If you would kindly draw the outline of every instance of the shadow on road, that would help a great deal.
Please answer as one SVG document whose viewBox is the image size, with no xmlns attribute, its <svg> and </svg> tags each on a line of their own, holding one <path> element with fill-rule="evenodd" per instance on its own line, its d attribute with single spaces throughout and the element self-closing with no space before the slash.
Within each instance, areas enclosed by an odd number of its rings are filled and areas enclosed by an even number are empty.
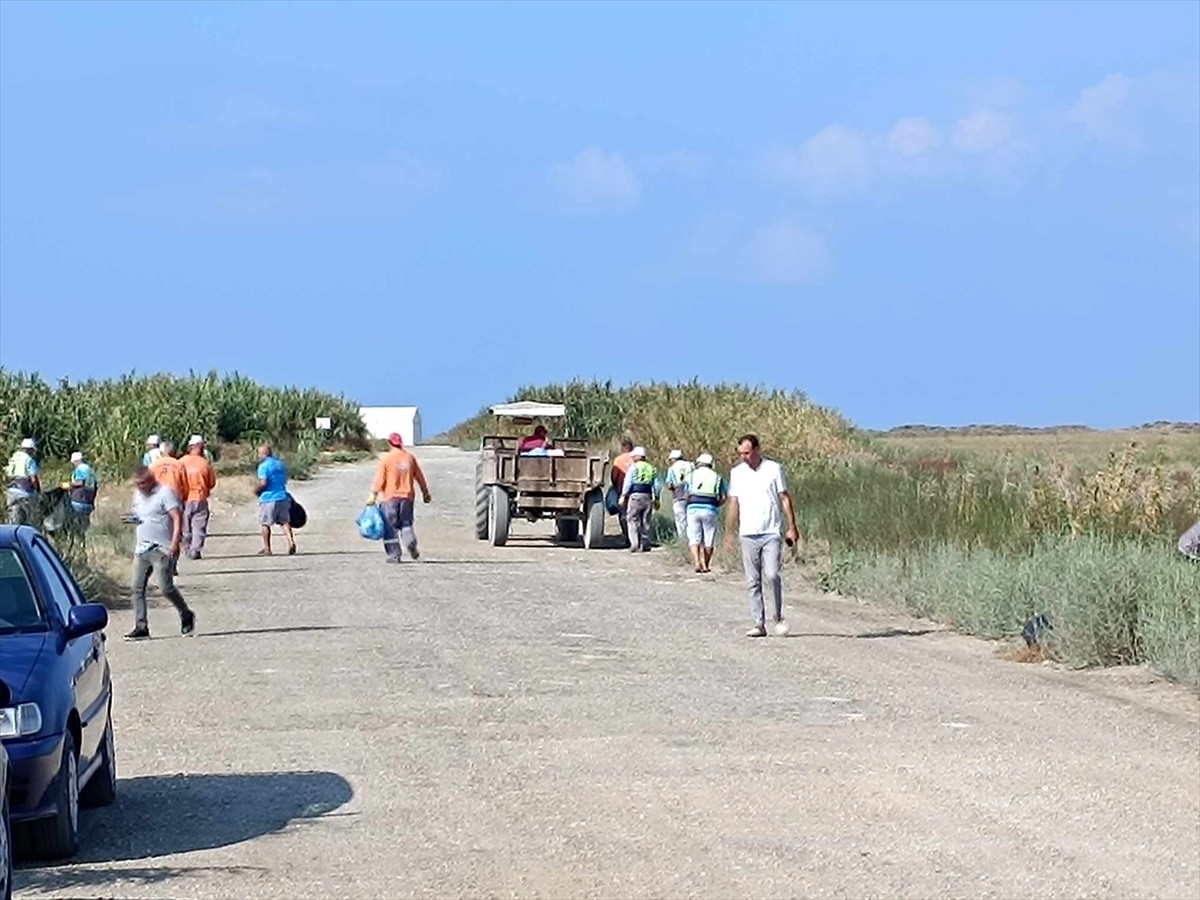
<svg viewBox="0 0 1200 900">
<path fill-rule="evenodd" d="M 109 884 L 116 878 L 129 878 L 145 884 L 208 870 L 204 867 L 105 869 L 80 864 L 143 860 L 233 845 L 282 830 L 295 823 L 318 819 L 341 807 L 353 797 L 353 790 L 345 778 L 332 772 L 300 771 L 268 773 L 147 776 L 119 780 L 117 802 L 110 808 L 87 812 L 82 823 L 81 851 L 73 860 L 60 866 L 26 865 L 17 870 L 16 887 L 48 891 Z"/>
<path fill-rule="evenodd" d="M 16 869 L 13 888 L 33 890 L 43 893 L 65 890 L 75 891 L 86 888 L 96 896 L 113 896 L 110 892 L 115 881 L 140 885 L 161 885 L 181 878 L 202 877 L 211 873 L 269 873 L 268 868 L 255 866 L 133 867 L 115 869 L 110 867 L 73 864 L 56 868 Z M 102 894 L 97 889 L 105 889 Z"/>
<path fill-rule="evenodd" d="M 332 631 L 341 630 L 368 630 L 374 626 L 349 626 L 332 625 L 328 626 L 288 626 L 208 632 L 198 631 L 194 635 L 199 638 L 207 638 L 227 636 L 277 634 Z"/>
<path fill-rule="evenodd" d="M 279 567 L 275 568 L 239 569 L 214 569 L 202 571 L 181 570 L 179 578 L 186 583 L 186 579 L 194 577 L 232 575 L 259 574 L 270 574 L 290 572 L 300 572 L 305 570 L 299 567 Z"/>
<path fill-rule="evenodd" d="M 912 630 L 908 629 L 891 628 L 878 631 L 853 634 L 847 633 L 817 633 L 801 632 L 789 634 L 788 638 L 834 638 L 857 639 L 873 639 L 903 637 L 918 637 L 942 632 L 943 629 L 932 628 Z"/>
<path fill-rule="evenodd" d="M 370 550 L 359 550 L 355 551 L 339 550 L 326 551 L 301 549 L 291 558 L 300 557 L 329 556 L 362 556 L 373 555 L 378 551 Z M 211 558 L 215 560 L 274 559 L 280 557 L 289 557 L 285 549 L 275 551 L 271 556 L 263 556 L 257 553 L 220 555 Z"/>
</svg>

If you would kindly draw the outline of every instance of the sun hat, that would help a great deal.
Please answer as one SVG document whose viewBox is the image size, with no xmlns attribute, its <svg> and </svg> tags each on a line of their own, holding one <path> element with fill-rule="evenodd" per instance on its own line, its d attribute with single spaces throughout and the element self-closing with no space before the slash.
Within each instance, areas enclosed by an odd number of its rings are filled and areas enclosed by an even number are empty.
<svg viewBox="0 0 1200 900">
<path fill-rule="evenodd" d="M 205 442 L 202 436 L 198 434 L 194 434 L 189 438 L 188 445 L 190 447 L 204 444 Z"/>
<path fill-rule="evenodd" d="M 403 437 L 398 433 L 394 432 L 388 435 L 388 443 L 392 446 L 398 448 L 403 448 Z"/>
<path fill-rule="evenodd" d="M 24 438 L 21 442 L 21 449 L 29 450 L 36 449 L 36 441 L 32 438 Z"/>
<path fill-rule="evenodd" d="M 670 451 L 668 459 L 671 461 L 675 461 L 683 458 L 683 454 L 681 450 L 677 449 L 674 449 Z"/>
<path fill-rule="evenodd" d="M 80 451 L 76 451 L 71 454 L 70 459 L 71 463 L 77 463 L 83 461 L 85 455 Z"/>
<path fill-rule="evenodd" d="M 712 466 L 714 462 L 712 455 L 706 452 L 699 455 L 696 460 L 696 464 L 700 466 Z"/>
<path fill-rule="evenodd" d="M 640 446 L 636 446 L 631 452 L 631 457 L 638 457 L 645 458 L 647 454 L 645 448 Z"/>
<path fill-rule="evenodd" d="M 156 446 L 160 444 L 160 436 L 156 434 L 152 434 L 147 437 L 146 442 L 147 446 Z"/>
</svg>

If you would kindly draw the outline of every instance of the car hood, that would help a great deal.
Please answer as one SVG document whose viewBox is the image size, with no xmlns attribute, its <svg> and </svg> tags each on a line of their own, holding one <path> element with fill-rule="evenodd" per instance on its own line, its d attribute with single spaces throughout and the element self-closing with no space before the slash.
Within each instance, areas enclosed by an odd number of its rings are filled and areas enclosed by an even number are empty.
<svg viewBox="0 0 1200 900">
<path fill-rule="evenodd" d="M 36 664 L 50 637 L 46 631 L 28 634 L 0 635 L 0 677 L 9 687 L 14 698 L 20 697 Z"/>
</svg>

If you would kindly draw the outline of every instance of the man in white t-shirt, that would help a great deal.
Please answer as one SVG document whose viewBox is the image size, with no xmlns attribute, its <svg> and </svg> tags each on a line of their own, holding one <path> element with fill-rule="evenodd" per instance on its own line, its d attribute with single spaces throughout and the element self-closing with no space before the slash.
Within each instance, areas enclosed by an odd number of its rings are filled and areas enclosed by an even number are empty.
<svg viewBox="0 0 1200 900">
<path fill-rule="evenodd" d="M 781 567 L 782 553 L 781 529 L 784 523 L 780 510 L 786 517 L 787 530 L 784 537 L 790 547 L 798 540 L 798 531 L 784 473 L 779 464 L 761 455 L 759 438 L 748 433 L 739 440 L 738 449 L 742 462 L 731 470 L 729 482 L 727 532 L 730 536 L 737 525 L 755 627 L 747 632 L 747 637 L 763 637 L 767 634 L 765 626 L 764 584 L 772 593 L 776 634 L 784 635 L 788 630 L 783 618 Z"/>
</svg>

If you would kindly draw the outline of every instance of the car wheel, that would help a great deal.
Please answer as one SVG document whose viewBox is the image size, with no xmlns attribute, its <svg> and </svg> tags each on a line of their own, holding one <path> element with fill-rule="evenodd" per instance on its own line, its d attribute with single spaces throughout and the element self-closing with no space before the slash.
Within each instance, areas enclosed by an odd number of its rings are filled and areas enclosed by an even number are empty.
<svg viewBox="0 0 1200 900">
<path fill-rule="evenodd" d="M 90 807 L 106 806 L 115 802 L 117 791 L 117 769 L 113 728 L 110 713 L 106 725 L 106 729 L 101 744 L 101 764 L 80 793 L 80 801 L 82 805 Z"/>
<path fill-rule="evenodd" d="M 73 856 L 78 850 L 79 793 L 78 784 L 78 761 L 74 739 L 69 731 L 64 734 L 62 757 L 59 771 L 54 783 L 55 799 L 55 815 L 28 823 L 28 842 L 32 856 L 45 859 L 58 859 Z"/>
<path fill-rule="evenodd" d="M 13 849 L 7 792 L 4 785 L 0 783 L 0 900 L 11 900 L 13 873 L 12 867 Z"/>
</svg>

